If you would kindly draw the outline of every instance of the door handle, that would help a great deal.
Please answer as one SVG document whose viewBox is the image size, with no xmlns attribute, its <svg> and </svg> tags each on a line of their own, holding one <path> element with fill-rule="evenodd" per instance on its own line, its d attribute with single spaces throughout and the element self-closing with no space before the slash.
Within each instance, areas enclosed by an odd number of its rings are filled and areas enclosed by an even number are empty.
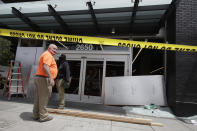
<svg viewBox="0 0 197 131">
<path fill-rule="evenodd" d="M 87 59 L 87 57 L 83 56 L 82 55 L 81 59 Z"/>
</svg>

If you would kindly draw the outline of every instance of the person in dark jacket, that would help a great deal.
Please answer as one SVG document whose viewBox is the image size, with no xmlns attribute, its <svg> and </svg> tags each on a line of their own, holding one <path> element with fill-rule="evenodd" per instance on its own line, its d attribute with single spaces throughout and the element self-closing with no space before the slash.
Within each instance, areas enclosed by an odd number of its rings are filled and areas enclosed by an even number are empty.
<svg viewBox="0 0 197 131">
<path fill-rule="evenodd" d="M 58 63 L 58 73 L 56 81 L 56 86 L 58 91 L 59 97 L 59 107 L 57 108 L 62 109 L 64 109 L 65 104 L 64 97 L 64 89 L 69 87 L 70 83 L 70 70 L 69 65 L 66 59 L 66 57 L 63 53 L 59 58 Z"/>
</svg>

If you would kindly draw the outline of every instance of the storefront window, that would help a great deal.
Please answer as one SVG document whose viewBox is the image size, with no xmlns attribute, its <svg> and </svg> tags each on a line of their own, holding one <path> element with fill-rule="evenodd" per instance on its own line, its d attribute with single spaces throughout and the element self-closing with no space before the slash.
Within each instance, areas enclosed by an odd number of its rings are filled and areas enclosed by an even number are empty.
<svg viewBox="0 0 197 131">
<path fill-rule="evenodd" d="M 106 77 L 120 76 L 124 76 L 124 69 L 125 65 L 124 62 L 115 62 L 107 61 L 106 64 Z"/>
</svg>

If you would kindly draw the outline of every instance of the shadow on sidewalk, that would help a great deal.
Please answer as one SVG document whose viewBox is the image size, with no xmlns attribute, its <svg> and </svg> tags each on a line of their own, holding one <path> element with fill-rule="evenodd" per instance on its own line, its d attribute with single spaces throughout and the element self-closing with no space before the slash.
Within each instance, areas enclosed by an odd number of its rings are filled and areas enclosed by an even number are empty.
<svg viewBox="0 0 197 131">
<path fill-rule="evenodd" d="M 33 119 L 33 113 L 31 112 L 23 112 L 20 114 L 20 118 L 21 118 L 25 121 L 36 121 L 34 120 Z"/>
<path fill-rule="evenodd" d="M 85 111 L 89 111 L 105 113 L 115 114 L 122 115 L 126 115 L 126 113 L 122 106 L 111 106 L 100 104 L 85 103 L 77 102 L 66 101 L 66 104 L 65 108 L 68 109 L 75 109 Z M 33 99 L 31 98 L 23 98 L 23 96 L 14 97 L 13 95 L 9 101 L 7 96 L 2 96 L 2 90 L 0 90 L 0 101 L 4 101 L 13 103 L 19 103 L 32 104 L 33 106 Z M 58 101 L 50 99 L 48 105 L 49 108 L 57 108 L 58 106 Z M 28 112 L 23 112 L 28 114 L 25 114 L 30 117 L 26 120 L 32 119 L 32 113 Z M 21 118 L 25 120 L 25 115 L 21 114 L 22 116 Z"/>
</svg>

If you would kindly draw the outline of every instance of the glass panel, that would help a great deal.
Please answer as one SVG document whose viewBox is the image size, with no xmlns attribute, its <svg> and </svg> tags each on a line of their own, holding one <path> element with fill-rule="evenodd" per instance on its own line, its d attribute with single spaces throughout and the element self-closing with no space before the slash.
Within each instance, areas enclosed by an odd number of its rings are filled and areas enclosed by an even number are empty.
<svg viewBox="0 0 197 131">
<path fill-rule="evenodd" d="M 122 12 L 120 13 L 106 13 L 100 14 L 96 14 L 96 18 L 100 18 L 111 17 L 116 17 L 116 18 L 125 16 L 130 17 L 132 16 L 132 12 Z"/>
<path fill-rule="evenodd" d="M 9 27 L 16 28 L 27 28 L 28 27 L 29 29 L 29 25 L 21 24 L 19 25 L 9 25 Z"/>
<path fill-rule="evenodd" d="M 49 20 L 50 22 L 50 20 L 54 21 L 54 17 L 52 16 L 43 16 L 41 17 L 29 17 L 30 20 L 35 21 L 40 20 L 38 21 L 45 20 Z"/>
<path fill-rule="evenodd" d="M 7 23 L 11 22 L 15 22 L 14 23 L 18 22 L 22 22 L 23 21 L 19 18 L 2 18 L 1 17 L 0 22 L 5 23 L 9 22 Z"/>
<path fill-rule="evenodd" d="M 138 11 L 136 14 L 136 16 L 147 15 L 163 15 L 164 14 L 166 10 L 159 10 L 153 11 L 149 10 L 151 11 Z"/>
<path fill-rule="evenodd" d="M 135 20 L 135 23 L 150 23 L 159 22 L 160 19 L 151 19 L 147 20 Z"/>
<path fill-rule="evenodd" d="M 88 61 L 86 65 L 86 73 L 85 82 L 84 93 L 85 95 L 94 96 L 101 96 L 102 89 L 102 85 L 103 69 L 103 61 Z"/>
<path fill-rule="evenodd" d="M 145 6 L 152 5 L 156 5 L 169 4 L 173 1 L 171 0 L 141 0 L 143 1 L 139 2 L 139 6 Z"/>
<path fill-rule="evenodd" d="M 125 21 L 127 20 L 123 21 L 110 21 L 98 22 L 100 24 L 129 24 L 131 22 L 129 21 Z"/>
<path fill-rule="evenodd" d="M 124 76 L 124 71 L 125 63 L 123 62 L 115 62 L 107 61 L 106 64 L 106 77 L 119 76 Z"/>
<path fill-rule="evenodd" d="M 80 74 L 81 65 L 81 61 L 72 61 L 68 60 L 69 65 L 70 69 L 71 77 L 72 77 L 71 81 L 70 86 L 69 88 L 65 89 L 65 92 L 69 94 L 78 94 L 79 88 Z"/>
<path fill-rule="evenodd" d="M 66 23 L 69 25 L 94 25 L 93 22 L 80 22 L 76 23 L 72 22 L 73 23 Z"/>
<path fill-rule="evenodd" d="M 55 26 L 59 26 L 59 24 L 55 22 L 51 23 L 47 22 L 49 23 L 36 24 L 39 26 L 46 27 Z"/>
<path fill-rule="evenodd" d="M 80 19 L 91 18 L 91 15 L 87 14 L 83 14 L 85 15 L 61 15 L 62 19 L 66 21 L 68 19 Z"/>
</svg>

